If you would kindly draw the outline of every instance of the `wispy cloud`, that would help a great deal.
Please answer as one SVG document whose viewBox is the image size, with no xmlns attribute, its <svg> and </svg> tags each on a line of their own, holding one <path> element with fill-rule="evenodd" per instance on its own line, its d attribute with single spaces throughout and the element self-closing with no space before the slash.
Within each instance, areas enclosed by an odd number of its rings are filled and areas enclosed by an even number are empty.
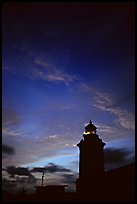
<svg viewBox="0 0 137 204">
<path fill-rule="evenodd" d="M 46 160 L 50 158 L 51 158 L 51 160 L 56 157 L 60 158 L 63 156 L 68 156 L 69 153 L 70 155 L 70 148 L 74 148 L 73 144 L 72 144 L 68 146 L 67 147 L 65 143 L 70 144 L 72 139 L 68 137 L 64 134 L 62 137 L 62 135 L 52 134 L 54 135 L 48 134 L 44 134 L 42 135 L 38 134 L 38 137 L 35 138 L 34 135 L 32 140 L 32 136 L 28 137 L 25 137 L 23 132 L 21 130 L 17 136 L 12 134 L 12 131 L 8 130 L 3 134 L 4 140 L 5 143 L 6 141 L 8 145 L 10 144 L 15 148 L 16 146 L 16 155 L 13 155 L 13 157 L 9 157 L 7 154 L 7 157 L 3 159 L 3 166 L 5 166 L 8 164 L 15 165 L 19 165 L 28 164 L 28 165 L 33 162 L 37 162 L 41 160 L 47 161 Z M 29 148 L 32 147 L 33 145 L 33 148 Z"/>
<path fill-rule="evenodd" d="M 56 61 L 54 55 L 52 56 L 52 52 L 51 55 L 52 57 L 49 57 L 50 59 L 43 60 L 40 58 L 36 56 L 36 54 L 30 51 L 31 49 L 30 47 L 25 44 L 26 45 L 19 45 L 21 46 L 19 50 L 18 51 L 20 55 L 18 56 L 14 66 L 4 63 L 3 64 L 2 68 L 4 72 L 8 72 L 14 74 L 22 75 L 28 78 L 33 79 L 39 79 L 44 81 L 55 82 L 57 83 L 62 82 L 66 85 L 69 85 L 80 78 L 78 75 L 75 75 L 67 72 L 62 69 L 62 66 L 65 67 L 64 64 L 67 63 L 68 60 L 65 61 L 64 56 L 62 57 L 65 62 L 64 61 L 63 65 L 57 65 L 55 61 Z M 24 67 L 23 69 L 19 69 L 18 66 L 18 63 L 17 65 L 15 64 L 20 62 Z M 25 56 L 25 60 L 24 62 L 24 58 Z M 52 59 L 50 58 L 53 58 L 53 61 Z"/>
<path fill-rule="evenodd" d="M 21 117 L 14 111 L 10 109 L 3 109 L 2 112 L 2 125 L 5 127 L 10 125 L 11 126 L 17 124 L 21 121 Z"/>
<path fill-rule="evenodd" d="M 112 127 L 107 125 L 98 124 L 96 125 L 99 130 L 99 132 L 107 134 L 116 134 L 117 130 L 117 128 L 116 127 Z"/>
<path fill-rule="evenodd" d="M 57 138 L 57 137 L 56 133 L 55 135 L 50 135 L 49 138 Z"/>
<path fill-rule="evenodd" d="M 53 65 L 48 63 L 44 61 L 39 59 L 36 59 L 34 60 L 35 64 L 42 66 L 40 67 L 42 68 L 35 68 L 33 71 L 33 77 L 47 81 L 54 82 L 63 82 L 67 85 L 75 81 L 78 77 L 74 75 L 70 75 L 70 74 L 64 72 L 58 68 Z M 46 69 L 41 69 L 44 68 Z"/>
<path fill-rule="evenodd" d="M 34 62 L 39 65 L 44 66 L 42 67 L 49 68 L 53 66 L 48 63 L 39 59 L 35 59 Z"/>
<path fill-rule="evenodd" d="M 8 145 L 4 144 L 2 144 L 2 153 L 10 155 L 13 155 L 15 152 L 14 148 Z"/>
<path fill-rule="evenodd" d="M 95 104 L 91 104 L 95 107 L 108 112 L 115 115 L 116 117 L 116 119 L 119 124 L 120 125 L 126 129 L 130 130 L 134 130 L 135 128 L 135 124 L 134 117 L 133 113 L 130 112 L 126 110 L 122 109 L 118 107 L 113 107 L 113 102 L 109 104 L 108 100 L 104 98 L 100 95 L 100 97 L 95 97 L 96 102 Z M 112 104 L 112 108 L 111 106 Z"/>
<path fill-rule="evenodd" d="M 113 114 L 116 118 L 117 123 L 122 127 L 129 130 L 134 130 L 135 128 L 135 121 L 134 114 L 131 112 L 122 108 L 116 106 L 117 102 L 115 98 L 111 95 L 110 94 L 99 91 L 96 89 L 87 85 L 88 84 L 81 84 L 81 87 L 80 87 L 83 92 L 93 94 L 93 98 L 95 102 L 92 103 L 92 107 L 93 106 L 103 111 L 109 112 L 109 113 Z"/>
<path fill-rule="evenodd" d="M 125 128 L 129 130 L 131 129 L 132 130 L 136 129 L 135 128 L 135 123 L 134 119 L 135 119 L 133 114 L 129 112 L 126 110 L 125 110 L 118 108 L 107 108 L 106 110 L 115 115 L 116 117 L 117 115 L 117 119 L 120 125 Z"/>
</svg>

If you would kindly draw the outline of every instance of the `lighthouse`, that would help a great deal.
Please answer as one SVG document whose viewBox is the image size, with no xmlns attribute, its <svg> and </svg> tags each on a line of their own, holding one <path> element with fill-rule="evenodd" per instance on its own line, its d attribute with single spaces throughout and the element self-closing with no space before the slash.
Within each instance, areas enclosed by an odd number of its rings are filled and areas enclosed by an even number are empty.
<svg viewBox="0 0 137 204">
<path fill-rule="evenodd" d="M 85 132 L 84 130 L 83 138 L 77 145 L 79 149 L 79 177 L 76 182 L 76 189 L 78 193 L 84 193 L 91 194 L 94 192 L 95 192 L 101 188 L 104 178 L 104 160 L 103 149 L 106 144 L 102 141 L 96 133 L 97 127 L 93 124 L 91 120 L 90 120 L 89 124 L 85 127 Z"/>
</svg>

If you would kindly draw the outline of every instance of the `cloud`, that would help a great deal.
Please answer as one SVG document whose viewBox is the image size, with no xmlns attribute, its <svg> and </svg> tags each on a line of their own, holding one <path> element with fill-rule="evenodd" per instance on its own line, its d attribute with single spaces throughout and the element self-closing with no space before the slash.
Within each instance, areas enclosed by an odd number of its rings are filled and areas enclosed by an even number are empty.
<svg viewBox="0 0 137 204">
<path fill-rule="evenodd" d="M 70 174 L 66 173 L 62 174 L 60 179 L 62 184 L 68 185 L 66 189 L 66 191 L 76 191 L 76 184 L 75 183 L 78 177 L 79 177 L 78 173 L 72 172 L 71 174 L 69 173 Z"/>
<path fill-rule="evenodd" d="M 35 63 L 42 66 L 43 67 L 48 68 L 52 67 L 50 64 L 38 59 L 35 59 Z"/>
<path fill-rule="evenodd" d="M 16 192 L 23 187 L 27 188 L 25 189 L 29 188 L 33 189 L 34 185 L 35 184 L 36 184 L 38 180 L 35 176 L 31 174 L 30 170 L 27 168 L 22 167 L 8 166 L 5 170 L 9 175 L 9 177 L 5 176 L 7 177 L 3 179 L 3 184 L 2 182 L 3 189 L 7 189 L 5 190 Z M 13 187 L 13 189 L 10 188 Z"/>
<path fill-rule="evenodd" d="M 24 189 L 30 191 L 28 192 L 33 192 L 33 188 L 35 184 L 36 186 L 36 184 L 38 180 L 38 179 L 33 176 L 34 175 L 29 175 L 28 177 L 16 176 L 17 177 L 13 179 L 15 180 L 11 179 L 13 180 L 6 179 L 8 178 L 3 178 L 2 181 L 2 190 L 6 190 L 8 192 L 13 193 L 17 193 L 21 190 Z"/>
<path fill-rule="evenodd" d="M 10 155 L 13 155 L 15 152 L 14 148 L 9 146 L 5 144 L 2 144 L 2 153 Z"/>
<path fill-rule="evenodd" d="M 50 135 L 49 138 L 57 138 L 58 137 L 55 133 L 54 135 Z"/>
<path fill-rule="evenodd" d="M 75 182 L 78 176 L 79 175 L 75 173 L 73 174 L 64 174 L 62 175 L 63 179 L 62 181 L 68 184 L 76 183 Z"/>
<path fill-rule="evenodd" d="M 49 164 L 44 167 L 35 167 L 32 169 L 31 170 L 25 167 L 21 167 L 9 166 L 5 169 L 9 175 L 8 180 L 7 177 L 3 179 L 3 188 L 7 189 L 9 192 L 11 186 L 15 187 L 15 189 L 12 189 L 16 191 L 16 192 L 23 187 L 27 189 L 29 186 L 32 190 L 34 186 L 35 183 L 35 186 L 38 181 L 38 183 L 42 180 L 31 174 L 40 173 L 41 173 L 45 172 L 50 174 L 48 174 L 48 178 L 46 181 L 49 185 L 54 184 L 62 184 L 67 183 L 65 184 L 70 184 L 75 182 L 75 176 L 71 170 L 59 165 L 55 165 L 54 163 L 47 163 Z M 60 174 L 55 174 L 55 173 L 59 173 Z M 15 185 L 12 185 L 13 184 Z"/>
<path fill-rule="evenodd" d="M 35 167 L 30 171 L 33 173 L 41 173 L 45 172 L 45 168 L 43 167 Z"/>
<path fill-rule="evenodd" d="M 134 130 L 135 128 L 135 118 L 133 114 L 125 110 L 123 110 L 119 108 L 110 108 L 106 110 L 109 111 L 109 112 L 115 114 L 118 118 L 118 122 L 119 120 L 120 125 L 129 130 L 132 129 L 130 130 Z"/>
<path fill-rule="evenodd" d="M 114 134 L 118 133 L 118 131 L 116 127 L 112 127 L 107 125 L 98 124 L 96 125 L 99 130 L 99 132 L 107 134 Z"/>
<path fill-rule="evenodd" d="M 48 185 L 53 185 L 64 184 L 68 185 L 68 190 L 75 190 L 75 182 L 78 177 L 78 173 L 74 172 L 71 170 L 67 168 L 62 167 L 64 166 L 57 165 L 53 163 L 49 163 L 47 166 L 43 167 L 37 167 L 32 169 L 31 172 L 34 173 L 40 172 L 41 173 L 45 172 L 47 173 L 51 173 L 47 175 L 46 183 L 48 183 Z"/>
<path fill-rule="evenodd" d="M 21 176 L 22 175 L 26 176 L 30 176 L 31 174 L 28 168 L 22 167 L 8 166 L 6 169 L 6 170 L 11 176 L 20 175 Z"/>
<path fill-rule="evenodd" d="M 53 65 L 50 64 L 44 61 L 39 59 L 36 59 L 34 60 L 35 64 L 36 64 L 40 66 L 39 68 L 35 68 L 33 71 L 33 77 L 38 78 L 36 79 L 41 79 L 45 81 L 56 82 L 63 82 L 67 85 L 75 81 L 78 77 L 76 76 L 65 73 L 58 68 Z M 43 69 L 44 68 L 46 69 Z"/>
<path fill-rule="evenodd" d="M 104 160 L 105 170 L 113 169 L 121 166 L 128 165 L 130 163 L 134 163 L 134 157 L 132 153 L 130 152 L 132 151 L 130 151 L 125 148 L 107 148 L 105 149 L 104 150 Z"/>
<path fill-rule="evenodd" d="M 2 181 L 2 188 L 5 189 L 12 189 L 12 188 L 17 186 L 17 183 L 14 181 L 13 181 L 3 178 Z"/>
<path fill-rule="evenodd" d="M 114 104 L 113 100 L 112 99 L 109 94 L 100 92 L 95 89 L 91 89 L 95 92 L 95 98 L 97 103 L 103 105 L 108 105 L 109 106 Z"/>
<path fill-rule="evenodd" d="M 13 130 L 16 128 L 17 129 L 19 124 L 21 123 L 22 119 L 22 117 L 15 111 L 11 109 L 7 108 L 6 108 L 2 110 L 2 131 L 3 143 L 7 143 L 11 145 L 16 146 L 12 144 L 17 142 L 16 141 L 11 139 L 11 136 L 19 136 L 22 134 L 16 130 Z"/>
<path fill-rule="evenodd" d="M 97 104 L 93 104 L 93 106 L 100 109 L 104 111 L 106 111 L 113 114 L 117 117 L 117 120 L 120 125 L 126 129 L 130 130 L 134 130 L 135 128 L 135 122 L 134 118 L 135 120 L 133 113 L 130 113 L 129 111 L 121 109 L 122 108 L 118 108 L 108 107 L 104 104 L 103 105 L 98 101 L 97 100 Z"/>
<path fill-rule="evenodd" d="M 80 85 L 80 89 L 82 92 L 86 92 L 87 93 L 92 92 L 92 90 L 90 86 L 84 83 L 81 83 Z"/>
<path fill-rule="evenodd" d="M 93 94 L 93 99 L 96 101 L 91 105 L 103 111 L 109 112 L 110 113 L 116 116 L 116 120 L 120 126 L 126 129 L 130 130 L 134 130 L 135 128 L 135 118 L 133 113 L 126 110 L 122 108 L 118 107 L 117 107 L 118 101 L 111 95 L 107 93 L 101 92 L 94 88 L 89 86 L 86 84 L 81 84 L 80 88 L 83 92 Z M 127 99 L 127 96 L 126 97 Z"/>
<path fill-rule="evenodd" d="M 7 109 L 2 110 L 2 124 L 4 127 L 7 126 L 11 126 L 17 124 L 21 121 L 21 117 L 14 111 L 10 109 L 6 108 Z"/>
<path fill-rule="evenodd" d="M 31 136 L 29 137 L 15 137 L 17 138 L 10 137 L 13 135 L 9 135 L 5 138 L 8 142 L 8 144 L 12 144 L 14 148 L 15 146 L 16 148 L 16 153 L 15 157 L 3 159 L 3 165 L 4 167 L 8 165 L 6 164 L 18 166 L 19 165 L 23 165 L 23 164 L 28 166 L 33 162 L 38 162 L 42 160 L 45 161 L 50 158 L 58 158 L 66 155 L 66 153 L 60 151 L 65 148 L 66 141 L 67 143 L 70 143 L 71 137 L 68 136 L 69 134 L 66 136 L 66 132 L 65 135 L 59 134 L 58 135 L 54 134 L 54 132 L 52 132 L 46 135 L 42 133 L 43 134 L 38 134 L 36 138 L 33 135 L 33 141 Z M 54 136 L 56 135 L 56 137 L 48 137 L 50 136 Z M 33 149 L 29 147 L 33 145 Z M 22 141 L 20 144 L 20 140 L 22 140 Z M 68 152 L 70 150 L 67 150 L 67 154 Z M 66 139 L 66 137 L 68 137 L 67 140 Z"/>
<path fill-rule="evenodd" d="M 115 107 L 115 101 L 112 100 L 109 95 L 102 93 L 96 92 L 96 96 L 94 97 L 96 102 L 93 106 L 100 109 L 104 111 L 106 111 L 113 114 L 117 117 L 117 120 L 121 126 L 129 130 L 134 130 L 135 126 L 134 117 L 133 113 L 130 113 L 129 111 L 122 109 L 118 107 Z"/>
<path fill-rule="evenodd" d="M 27 183 L 31 184 L 35 184 L 37 182 L 37 178 L 34 177 L 36 176 L 30 175 L 27 177 L 22 177 L 18 176 L 16 177 L 16 181 L 19 183 L 26 183 L 27 185 Z"/>
<path fill-rule="evenodd" d="M 59 165 L 57 165 L 53 163 L 48 163 L 48 165 L 44 167 L 36 167 L 31 170 L 31 172 L 34 172 L 32 173 L 37 172 L 41 172 L 39 173 L 46 172 L 50 173 L 61 172 L 71 172 L 71 170 L 63 167 Z"/>
<path fill-rule="evenodd" d="M 122 163 L 126 160 L 126 156 L 129 154 L 129 150 L 128 152 L 127 150 L 123 148 L 123 149 L 106 148 L 104 151 L 104 159 L 105 163 Z"/>
</svg>

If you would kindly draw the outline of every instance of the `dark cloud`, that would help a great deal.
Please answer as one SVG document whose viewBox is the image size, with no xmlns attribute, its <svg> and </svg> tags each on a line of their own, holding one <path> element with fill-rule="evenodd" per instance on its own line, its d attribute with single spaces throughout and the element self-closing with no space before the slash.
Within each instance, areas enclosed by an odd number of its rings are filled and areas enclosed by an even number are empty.
<svg viewBox="0 0 137 204">
<path fill-rule="evenodd" d="M 61 172 L 71 172 L 71 170 L 63 167 L 59 165 L 55 165 L 54 163 L 49 163 L 48 165 L 43 168 L 44 167 L 40 168 L 42 167 L 36 167 L 31 170 L 31 172 L 46 172 L 50 173 Z"/>
<path fill-rule="evenodd" d="M 7 171 L 11 176 L 18 175 L 30 176 L 31 174 L 28 168 L 21 167 L 9 166 L 6 168 Z"/>
<path fill-rule="evenodd" d="M 62 175 L 63 179 L 63 183 L 64 182 L 68 184 L 70 184 L 75 183 L 75 182 L 78 177 L 79 176 L 75 173 L 76 174 L 64 174 Z"/>
<path fill-rule="evenodd" d="M 9 166 L 4 170 L 7 171 L 10 175 L 10 177 L 14 177 L 15 175 L 22 176 L 28 176 L 30 181 L 30 183 L 33 178 L 33 175 L 30 173 L 35 173 L 39 172 L 41 173 L 46 172 L 50 173 L 61 172 L 71 172 L 71 170 L 63 167 L 59 165 L 55 165 L 54 163 L 49 163 L 47 166 L 43 167 L 34 167 L 33 169 L 29 170 L 28 168 L 22 167 Z"/>
<path fill-rule="evenodd" d="M 16 182 L 19 183 L 26 183 L 28 179 L 28 177 L 23 177 L 25 176 L 21 177 L 23 176 L 16 176 Z"/>
<path fill-rule="evenodd" d="M 68 184 L 74 183 L 76 179 L 75 180 L 76 176 L 74 175 L 73 175 L 71 170 L 59 165 L 55 165 L 54 163 L 49 163 L 47 166 L 43 167 L 36 167 L 30 170 L 28 168 L 22 167 L 9 166 L 5 169 L 4 170 L 8 172 L 10 180 L 7 179 L 3 180 L 3 185 L 2 183 L 3 189 L 10 191 L 18 191 L 21 187 L 22 185 L 26 187 L 24 188 L 28 188 L 28 186 L 32 186 L 30 187 L 33 188 L 35 183 L 36 186 L 36 184 L 39 179 L 38 179 L 31 173 L 35 173 L 40 172 L 40 173 L 44 172 L 53 173 L 58 172 L 62 172 L 60 181 L 62 184 L 62 182 Z M 13 188 L 13 189 L 10 188 L 14 187 Z M 66 171 L 66 175 L 65 173 Z"/>
<path fill-rule="evenodd" d="M 36 176 L 31 174 L 28 168 L 20 167 L 10 166 L 5 169 L 9 174 L 9 179 L 5 179 L 5 177 L 2 181 L 2 186 L 3 190 L 5 190 L 9 192 L 16 193 L 24 186 L 27 189 L 29 186 L 32 190 L 35 183 L 35 186 L 38 179 L 34 177 Z"/>
<path fill-rule="evenodd" d="M 118 163 L 122 163 L 126 161 L 126 156 L 129 155 L 129 151 L 127 151 L 127 150 L 123 148 L 123 149 L 106 148 L 104 151 L 104 159 L 105 163 L 111 163 L 113 164 Z"/>
<path fill-rule="evenodd" d="M 45 167 L 45 170 L 50 173 L 59 172 L 71 172 L 71 170 L 63 167 L 59 165 L 55 165 L 54 163 L 49 163 L 48 166 Z"/>
<path fill-rule="evenodd" d="M 13 155 L 15 152 L 14 148 L 9 146 L 5 144 L 2 144 L 2 153 L 10 155 Z"/>
<path fill-rule="evenodd" d="M 78 173 L 73 172 L 70 174 L 71 173 L 67 174 L 69 173 L 65 173 L 61 175 L 61 180 L 62 184 L 66 184 L 67 186 L 66 191 L 74 191 L 75 193 L 76 187 L 76 183 L 75 183 L 77 179 L 78 177 L 79 179 L 79 177 Z"/>
<path fill-rule="evenodd" d="M 27 189 L 28 187 L 29 186 L 32 190 L 34 186 L 35 183 L 35 186 L 38 179 L 37 179 L 32 175 L 28 175 L 30 176 L 25 177 L 27 176 L 15 176 L 17 177 L 13 179 L 15 180 L 9 180 L 4 178 L 2 181 L 2 190 L 6 190 L 7 192 L 14 193 L 18 193 L 23 188 Z"/>
<path fill-rule="evenodd" d="M 19 177 L 21 176 L 16 177 L 16 181 L 19 183 L 27 183 L 32 184 L 36 183 L 37 179 L 32 175 L 30 175 L 26 177 Z"/>
<path fill-rule="evenodd" d="M 30 175 L 29 174 L 27 182 L 31 184 L 36 183 L 38 179 L 36 178 L 34 177 L 36 176 Z"/>
<path fill-rule="evenodd" d="M 2 178 L 2 186 L 5 190 L 5 188 L 9 188 L 16 187 L 17 186 L 16 181 L 12 180 L 14 181 L 8 180 L 4 178 L 3 180 Z"/>
<path fill-rule="evenodd" d="M 34 167 L 31 171 L 31 172 L 36 173 L 38 172 L 41 173 L 45 172 L 45 168 L 43 167 Z"/>
</svg>

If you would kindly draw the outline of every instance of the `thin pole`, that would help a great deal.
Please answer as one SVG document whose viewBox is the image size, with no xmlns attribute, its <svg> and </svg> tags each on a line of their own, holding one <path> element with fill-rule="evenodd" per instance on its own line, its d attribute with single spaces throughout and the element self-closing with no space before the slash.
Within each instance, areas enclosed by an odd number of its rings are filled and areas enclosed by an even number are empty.
<svg viewBox="0 0 137 204">
<path fill-rule="evenodd" d="M 43 186 L 43 181 L 44 177 L 44 173 L 43 171 L 42 178 L 42 182 L 41 186 Z"/>
</svg>

